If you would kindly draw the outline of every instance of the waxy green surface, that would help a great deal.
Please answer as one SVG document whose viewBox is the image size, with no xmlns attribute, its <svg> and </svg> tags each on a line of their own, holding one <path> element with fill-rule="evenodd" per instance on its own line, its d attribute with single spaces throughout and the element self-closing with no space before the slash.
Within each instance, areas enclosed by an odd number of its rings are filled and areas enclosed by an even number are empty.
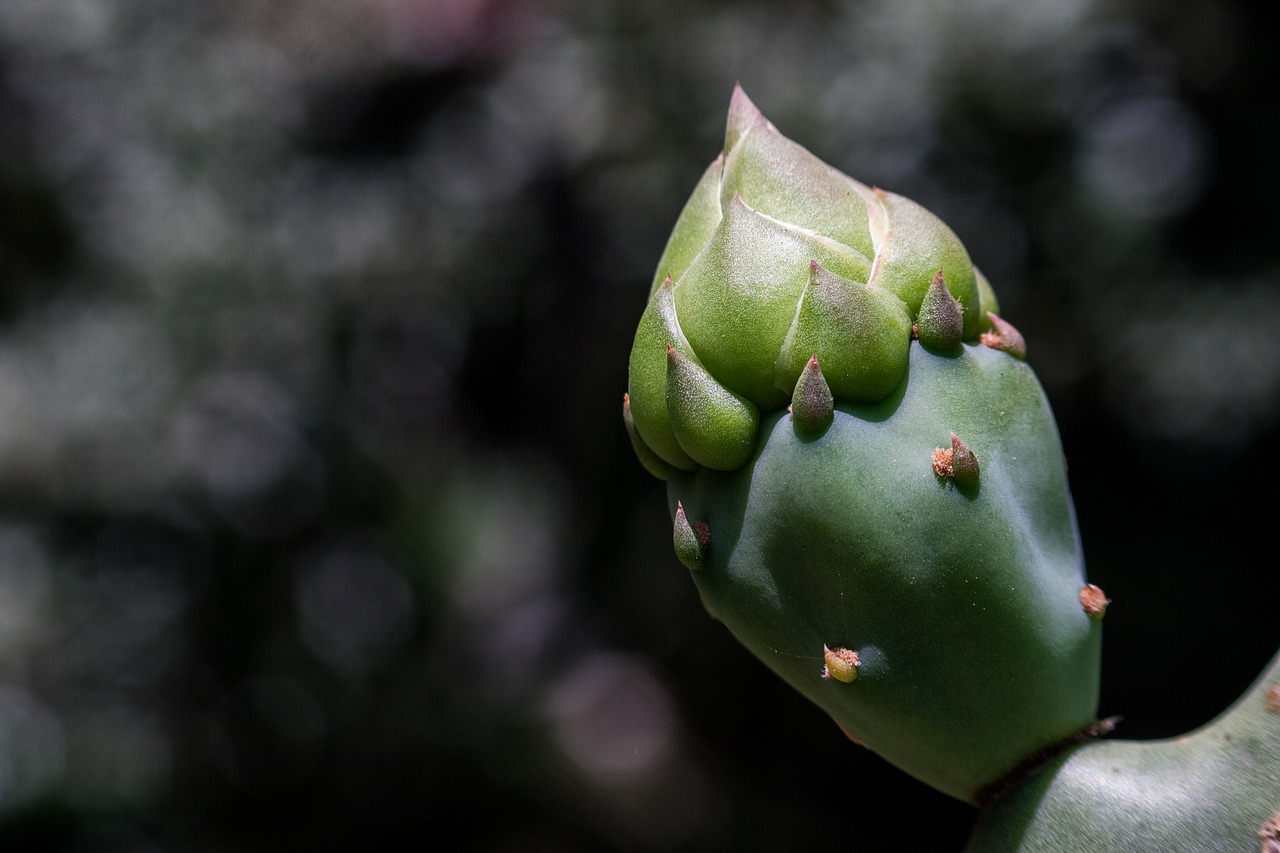
<svg viewBox="0 0 1280 853">
<path fill-rule="evenodd" d="M 1090 742 L 1064 755 L 998 799 L 980 818 L 967 853 L 1136 853 L 1140 851 L 1194 851 L 1198 853 L 1255 853 L 1268 850 L 1258 832 L 1267 820 L 1280 812 L 1280 653 L 1249 690 L 1219 718 L 1186 736 L 1152 741 L 1107 740 Z M 1280 847 L 1280 825 L 1270 840 Z"/>
<path fill-rule="evenodd" d="M 712 537 L 701 570 L 691 574 L 708 607 L 750 651 L 882 757 L 953 797 L 969 800 L 1025 758 L 1092 723 L 1096 709 L 1101 625 L 1084 614 L 1077 597 L 1086 580 L 1056 427 L 1041 388 L 1027 364 L 989 347 L 965 345 L 957 356 L 940 356 L 912 343 L 909 367 L 895 392 L 876 404 L 840 404 L 830 427 L 818 437 L 797 429 L 784 411 L 763 420 L 757 452 L 739 471 L 672 472 L 667 482 L 671 511 L 680 500 L 689 519 L 708 523 Z M 965 489 L 936 474 L 930 462 L 934 449 L 949 446 L 951 432 L 959 434 L 982 463 L 978 486 Z M 862 663 L 855 683 L 822 678 L 823 646 L 857 649 Z"/>
</svg>

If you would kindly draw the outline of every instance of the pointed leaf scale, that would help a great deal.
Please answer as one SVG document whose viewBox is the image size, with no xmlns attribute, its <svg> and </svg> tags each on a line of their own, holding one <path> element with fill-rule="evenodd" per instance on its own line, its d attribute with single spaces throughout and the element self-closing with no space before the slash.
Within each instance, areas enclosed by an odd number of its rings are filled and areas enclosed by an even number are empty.
<svg viewBox="0 0 1280 853">
<path fill-rule="evenodd" d="M 680 279 L 691 262 L 707 243 L 721 218 L 719 191 L 723 156 L 717 158 L 706 169 L 680 214 L 672 231 L 656 269 L 650 292 L 651 298 L 667 277 L 676 282 Z"/>
<path fill-rule="evenodd" d="M 833 423 L 834 413 L 834 400 L 829 387 L 822 373 L 817 356 L 811 356 L 796 384 L 791 403 L 791 414 L 796 428 L 805 433 L 822 433 Z"/>
<path fill-rule="evenodd" d="M 819 234 L 853 248 L 866 257 L 871 257 L 875 250 L 868 220 L 868 212 L 862 194 L 867 188 L 830 166 L 805 148 L 782 134 L 754 108 L 734 110 L 732 104 L 721 188 L 721 203 L 726 205 L 735 193 L 740 195 L 745 203 L 765 215 Z"/>
<path fill-rule="evenodd" d="M 688 519 L 682 503 L 678 502 L 673 527 L 673 544 L 677 556 L 684 565 L 691 570 L 699 570 L 703 568 L 706 550 L 709 545 L 709 528 L 704 524 L 694 525 Z"/>
<path fill-rule="evenodd" d="M 870 203 L 880 209 L 871 217 L 873 234 L 876 238 L 875 272 L 870 280 L 894 293 L 904 301 L 913 315 L 917 312 L 936 271 L 941 267 L 949 290 L 962 306 L 964 319 L 963 339 L 968 340 L 977 335 L 980 317 L 978 286 L 971 259 L 958 237 L 935 215 L 920 205 L 902 196 L 877 189 L 870 197 Z"/>
<path fill-rule="evenodd" d="M 671 278 L 667 278 L 650 300 L 640 320 L 630 356 L 628 385 L 629 405 L 636 432 L 651 450 L 672 467 L 693 471 L 698 465 L 681 447 L 672 429 L 666 403 L 666 348 L 673 345 L 682 352 L 689 352 L 689 346 L 682 333 L 676 315 Z"/>
<path fill-rule="evenodd" d="M 964 488 L 972 488 L 978 484 L 980 473 L 978 458 L 956 434 L 951 434 L 952 453 L 951 460 L 952 476 L 957 486 Z"/>
<path fill-rule="evenodd" d="M 785 224 L 752 210 L 736 195 L 730 201 L 715 234 L 675 287 L 675 301 L 681 328 L 700 364 L 723 386 L 767 411 L 783 408 L 812 349 L 797 353 L 794 369 L 783 384 L 777 384 L 776 361 L 796 316 L 797 305 L 810 279 L 810 260 L 817 259 L 823 266 L 844 277 L 865 280 L 871 268 L 866 258 L 843 244 Z"/>
<path fill-rule="evenodd" d="M 815 260 L 810 265 L 810 282 L 803 295 L 793 329 L 776 366 L 777 382 L 780 387 L 793 388 L 810 356 L 816 354 L 826 381 L 836 400 L 858 402 L 880 400 L 898 386 L 906 370 L 911 338 L 911 318 L 904 303 L 894 295 L 880 288 L 849 280 L 832 272 Z"/>
<path fill-rule="evenodd" d="M 940 268 L 922 300 L 916 323 L 917 336 L 922 346 L 932 351 L 943 353 L 955 352 L 962 341 L 963 318 L 961 307 L 947 288 L 943 274 Z"/>
<path fill-rule="evenodd" d="M 732 470 L 742 466 L 753 453 L 759 425 L 759 413 L 755 406 L 719 385 L 706 371 L 672 347 L 667 347 L 666 401 L 675 437 L 687 454 L 704 467 L 720 470 Z"/>
<path fill-rule="evenodd" d="M 670 467 L 667 462 L 660 457 L 643 441 L 635 427 L 630 405 L 630 395 L 624 392 L 623 403 L 623 415 L 624 423 L 634 450 L 643 467 L 660 480 L 665 480 L 668 476 Z"/>
<path fill-rule="evenodd" d="M 980 335 L 980 342 L 990 348 L 1001 350 L 1018 359 L 1025 360 L 1026 356 L 1026 343 L 1021 333 L 1011 324 L 996 314 L 989 312 L 988 317 L 991 324 L 991 330 Z"/>
</svg>

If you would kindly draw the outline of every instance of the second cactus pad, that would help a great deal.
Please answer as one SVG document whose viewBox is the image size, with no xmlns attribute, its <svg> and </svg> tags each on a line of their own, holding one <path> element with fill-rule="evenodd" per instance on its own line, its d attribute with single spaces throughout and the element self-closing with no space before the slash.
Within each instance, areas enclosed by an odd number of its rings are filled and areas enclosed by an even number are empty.
<svg viewBox="0 0 1280 853">
<path fill-rule="evenodd" d="M 999 317 L 994 295 L 951 230 L 916 203 L 853 181 L 780 134 L 737 89 L 730 107 L 724 152 L 707 169 L 679 218 L 656 273 L 633 345 L 623 416 L 641 463 L 667 481 L 675 548 L 711 610 L 751 652 L 833 717 L 845 732 L 911 774 L 955 797 L 973 800 L 1029 759 L 1092 725 L 1098 696 L 1102 593 L 1087 585 L 1056 424 L 1017 330 Z"/>
</svg>

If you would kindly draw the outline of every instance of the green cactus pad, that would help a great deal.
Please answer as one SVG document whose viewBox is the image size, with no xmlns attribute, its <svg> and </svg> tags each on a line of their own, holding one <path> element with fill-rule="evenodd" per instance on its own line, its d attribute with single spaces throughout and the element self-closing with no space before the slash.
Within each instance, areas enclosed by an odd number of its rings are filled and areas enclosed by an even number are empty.
<svg viewBox="0 0 1280 853">
<path fill-rule="evenodd" d="M 832 425 L 818 438 L 799 436 L 787 417 L 766 417 L 750 465 L 731 472 L 671 472 L 668 499 L 708 523 L 715 545 L 695 579 L 704 600 L 742 644 L 871 749 L 908 772 L 952 796 L 968 800 L 1034 753 L 1093 723 L 1096 708 L 1101 625 L 1080 608 L 1083 566 L 1056 427 L 1040 387 L 1028 365 L 989 347 L 967 345 L 954 357 L 934 355 L 913 341 L 905 379 L 893 393 L 875 404 L 838 404 Z M 970 490 L 936 476 L 930 461 L 939 441 L 958 433 L 982 462 L 981 480 Z M 857 681 L 846 685 L 823 677 L 823 647 L 853 649 L 860 658 Z"/>
<path fill-rule="evenodd" d="M 1199 853 L 1254 853 L 1268 850 L 1263 841 L 1279 841 L 1275 816 L 1280 810 L 1280 658 L 1278 654 L 1250 690 L 1218 719 L 1187 736 L 1154 741 L 1103 740 L 1087 743 L 1056 759 L 1033 776 L 1002 794 L 981 816 L 967 850 L 971 853 L 1132 853 L 1136 851 L 1195 851 Z"/>
</svg>

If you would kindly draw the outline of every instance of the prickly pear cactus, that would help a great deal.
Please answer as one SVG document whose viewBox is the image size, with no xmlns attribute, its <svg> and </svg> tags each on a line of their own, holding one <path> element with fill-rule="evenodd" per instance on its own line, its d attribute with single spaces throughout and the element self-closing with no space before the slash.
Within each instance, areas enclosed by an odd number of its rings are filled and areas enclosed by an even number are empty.
<svg viewBox="0 0 1280 853">
<path fill-rule="evenodd" d="M 624 419 L 641 463 L 668 484 L 674 546 L 710 610 L 757 657 L 836 720 L 848 736 L 954 798 L 977 800 L 1032 757 L 1081 735 L 1095 725 L 1104 594 L 1087 584 L 1056 425 L 1016 329 L 1000 317 L 995 297 L 953 231 L 909 199 L 852 181 L 779 133 L 738 89 L 730 105 L 724 152 L 708 167 L 680 216 L 657 270 L 631 353 Z"/>
<path fill-rule="evenodd" d="M 1280 853 L 1280 654 L 1246 694 L 1215 721 L 1185 736 L 1157 741 L 1095 740 L 1066 753 L 996 800 L 980 817 L 967 853 L 1130 853 L 1134 851 L 1193 851 L 1203 853 Z"/>
</svg>

